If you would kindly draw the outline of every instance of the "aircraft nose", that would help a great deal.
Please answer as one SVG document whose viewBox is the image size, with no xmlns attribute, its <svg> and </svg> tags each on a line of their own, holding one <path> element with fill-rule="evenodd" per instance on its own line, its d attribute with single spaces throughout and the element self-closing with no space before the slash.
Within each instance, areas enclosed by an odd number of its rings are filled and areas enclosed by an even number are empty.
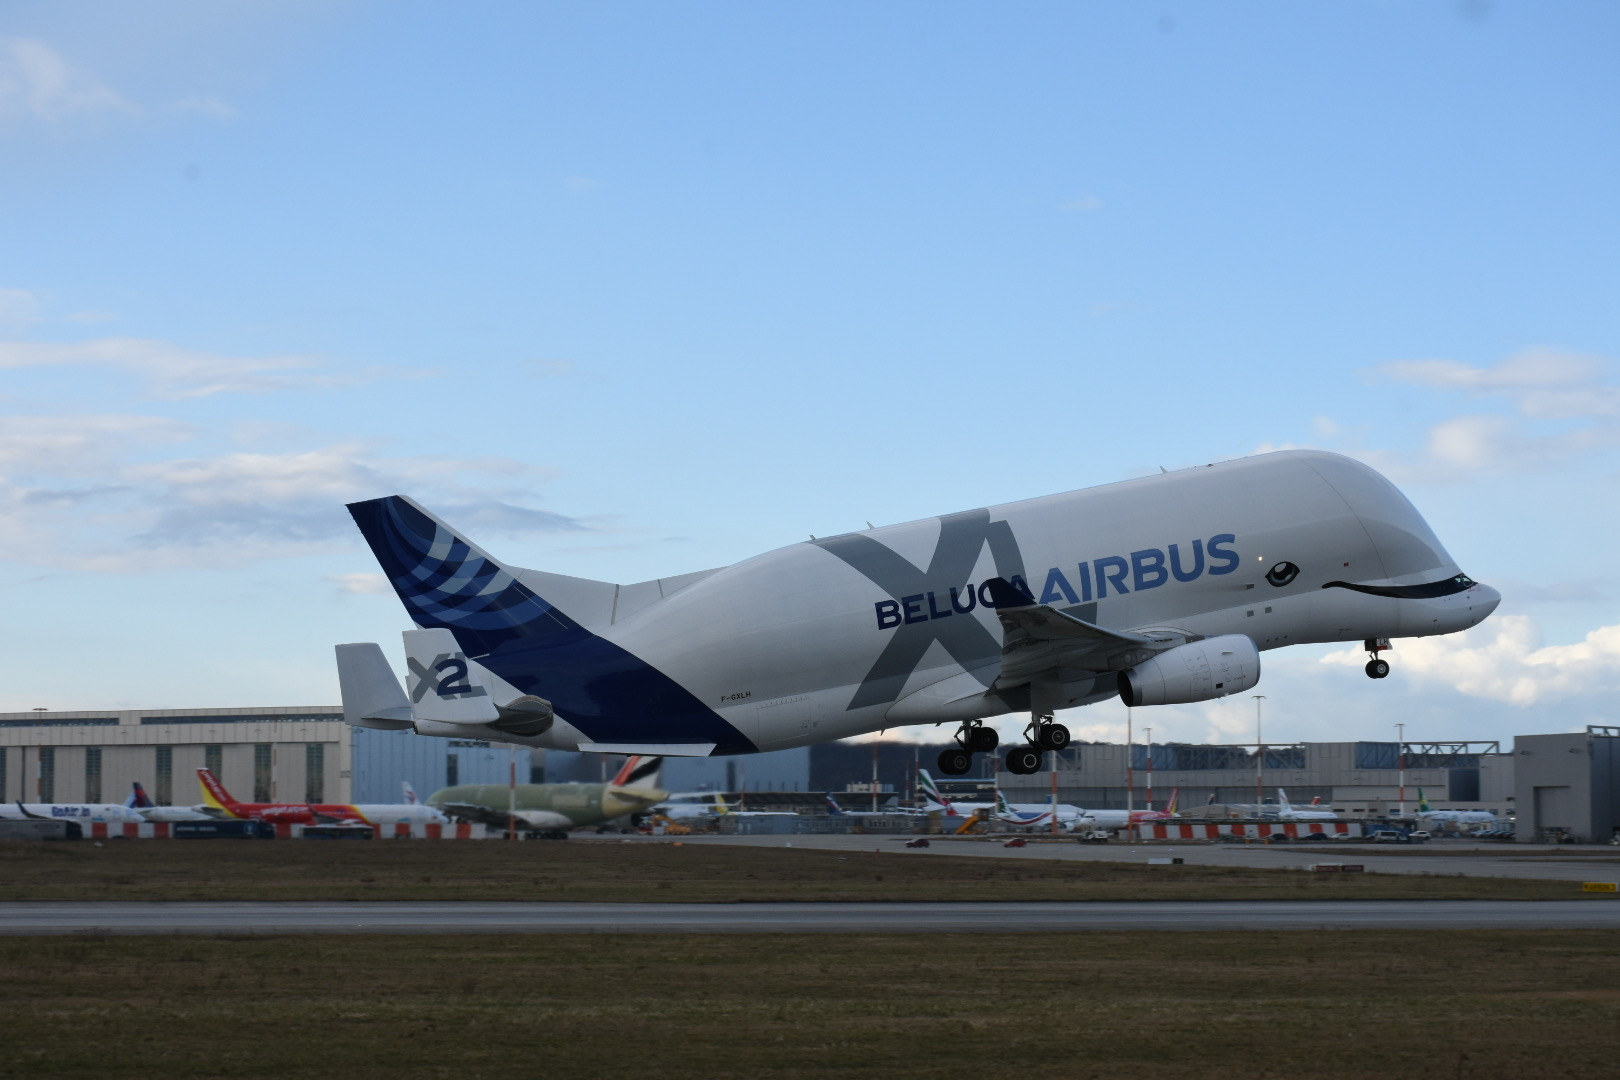
<svg viewBox="0 0 1620 1080">
<path fill-rule="evenodd" d="M 1502 599 L 1500 592 L 1489 585 L 1477 585 L 1480 595 L 1478 599 L 1471 598 L 1471 611 L 1474 616 L 1473 625 L 1477 625 L 1495 611 Z"/>
</svg>

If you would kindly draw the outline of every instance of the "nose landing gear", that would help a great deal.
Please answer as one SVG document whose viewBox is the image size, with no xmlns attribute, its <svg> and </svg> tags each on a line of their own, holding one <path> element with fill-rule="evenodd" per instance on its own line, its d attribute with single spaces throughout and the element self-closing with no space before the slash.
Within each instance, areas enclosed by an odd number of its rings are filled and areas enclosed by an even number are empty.
<svg viewBox="0 0 1620 1080">
<path fill-rule="evenodd" d="M 1386 651 L 1391 648 L 1389 640 L 1384 638 L 1371 638 L 1365 640 L 1364 647 L 1371 657 L 1364 669 L 1368 677 L 1374 679 L 1384 679 L 1390 672 L 1390 664 L 1378 656 L 1379 652 Z"/>
</svg>

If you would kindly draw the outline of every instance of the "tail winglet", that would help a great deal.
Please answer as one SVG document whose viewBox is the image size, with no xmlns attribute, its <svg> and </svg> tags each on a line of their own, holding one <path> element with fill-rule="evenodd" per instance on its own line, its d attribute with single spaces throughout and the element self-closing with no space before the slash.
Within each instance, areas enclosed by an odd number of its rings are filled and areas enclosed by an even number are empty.
<svg viewBox="0 0 1620 1080">
<path fill-rule="evenodd" d="M 413 719 L 411 703 L 377 643 L 353 643 L 334 646 L 345 722 L 352 726 L 384 730 L 406 730 L 411 728 Z"/>
<path fill-rule="evenodd" d="M 444 627 L 403 632 L 409 672 L 410 707 L 418 719 L 459 724 L 486 724 L 501 718 L 489 692 L 492 678 L 486 669 L 466 657 L 452 632 Z"/>
</svg>

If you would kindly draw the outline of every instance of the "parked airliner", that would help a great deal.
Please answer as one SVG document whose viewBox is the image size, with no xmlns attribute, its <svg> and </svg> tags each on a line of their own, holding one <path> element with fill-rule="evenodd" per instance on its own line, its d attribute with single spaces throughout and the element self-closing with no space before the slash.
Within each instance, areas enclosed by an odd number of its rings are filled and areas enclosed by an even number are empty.
<svg viewBox="0 0 1620 1080">
<path fill-rule="evenodd" d="M 1119 696 L 1130 706 L 1200 702 L 1247 691 L 1260 681 L 1260 652 L 1295 644 L 1362 640 L 1371 678 L 1387 677 L 1389 639 L 1447 634 L 1477 625 L 1497 607 L 1499 593 L 1466 577 L 1407 499 L 1381 475 L 1359 462 L 1327 452 L 1290 450 L 791 545 L 724 568 L 624 586 L 530 570 L 495 559 L 409 498 L 392 496 L 351 504 L 349 510 L 410 616 L 411 697 L 406 701 L 375 644 L 338 646 L 347 721 L 358 725 L 592 752 L 703 756 L 784 749 L 912 724 L 953 724 L 958 747 L 940 755 L 940 772 L 961 776 L 1000 740 L 984 720 L 1014 712 L 1027 715 L 1026 742 L 1006 753 L 1007 770 L 1028 775 L 1071 739 L 1053 712 Z"/>
<path fill-rule="evenodd" d="M 1314 803 L 1306 807 L 1295 807 L 1289 800 L 1284 789 L 1278 788 L 1279 803 L 1276 813 L 1277 820 L 1288 821 L 1335 821 L 1339 819 L 1339 815 L 1330 809 L 1321 807 Z"/>
<path fill-rule="evenodd" d="M 1444 822 L 1456 824 L 1474 824 L 1495 822 L 1497 818 L 1494 812 L 1486 810 L 1436 810 L 1431 807 L 1422 788 L 1418 788 L 1419 800 L 1415 816 L 1437 822 Z"/>
</svg>

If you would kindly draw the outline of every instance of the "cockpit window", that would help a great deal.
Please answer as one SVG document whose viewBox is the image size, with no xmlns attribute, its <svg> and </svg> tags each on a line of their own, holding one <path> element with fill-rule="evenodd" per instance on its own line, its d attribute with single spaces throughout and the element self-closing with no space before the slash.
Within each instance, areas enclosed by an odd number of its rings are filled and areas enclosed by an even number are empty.
<svg viewBox="0 0 1620 1080">
<path fill-rule="evenodd" d="M 1464 574 L 1435 582 L 1404 586 L 1385 586 L 1363 585 L 1339 581 L 1325 583 L 1324 588 L 1342 588 L 1366 594 L 1402 599 L 1431 599 L 1463 592 L 1475 586 L 1475 582 Z"/>
</svg>

